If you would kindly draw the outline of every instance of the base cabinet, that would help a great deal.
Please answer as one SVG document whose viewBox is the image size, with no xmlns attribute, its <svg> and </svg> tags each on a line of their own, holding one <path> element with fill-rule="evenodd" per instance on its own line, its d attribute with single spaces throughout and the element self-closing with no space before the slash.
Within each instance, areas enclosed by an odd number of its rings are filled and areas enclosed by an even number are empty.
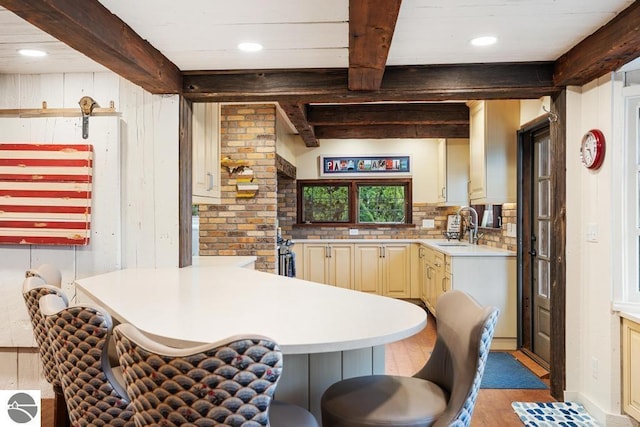
<svg viewBox="0 0 640 427">
<path fill-rule="evenodd" d="M 622 394 L 623 400 L 623 411 L 638 421 L 640 421 L 640 324 L 631 321 L 625 318 L 622 322 L 622 360 L 623 390 Z"/>
<path fill-rule="evenodd" d="M 310 244 L 304 244 L 302 249 L 303 255 L 303 279 L 311 281 L 331 285 L 348 289 L 353 289 L 353 279 L 354 275 L 353 262 L 353 244 L 328 244 L 324 243 L 318 244 Z"/>
<path fill-rule="evenodd" d="M 397 298 L 410 298 L 411 259 L 409 243 L 386 243 L 384 244 L 355 244 L 355 289 L 361 291 Z"/>
<path fill-rule="evenodd" d="M 297 272 L 296 276 L 305 280 L 397 298 L 411 298 L 411 288 L 412 267 L 411 258 L 411 243 L 351 243 L 322 242 L 318 243 L 297 243 L 292 247 L 296 254 Z"/>
<path fill-rule="evenodd" d="M 444 293 L 454 289 L 465 291 L 473 297 L 482 305 L 494 306 L 501 309 L 492 344 L 492 350 L 515 350 L 517 345 L 517 289 L 516 282 L 517 272 L 516 257 L 490 256 L 450 256 L 429 247 L 424 246 L 424 284 L 421 292 L 426 308 L 437 318 L 436 305 L 437 299 Z"/>
<path fill-rule="evenodd" d="M 436 315 L 436 301 L 441 295 L 451 289 L 451 284 L 450 257 L 430 248 L 424 247 L 425 257 L 425 262 L 424 273 L 425 275 L 423 296 L 422 300 L 427 308 L 432 314 Z"/>
</svg>

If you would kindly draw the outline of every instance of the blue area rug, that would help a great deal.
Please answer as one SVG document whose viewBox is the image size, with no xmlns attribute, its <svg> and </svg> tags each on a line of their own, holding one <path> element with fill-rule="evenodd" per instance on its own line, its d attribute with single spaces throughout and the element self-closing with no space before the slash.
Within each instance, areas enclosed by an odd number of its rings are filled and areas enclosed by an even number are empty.
<svg viewBox="0 0 640 427">
<path fill-rule="evenodd" d="M 554 427 L 558 426 L 567 427 L 597 427 L 601 425 L 585 410 L 583 406 L 575 402 L 513 402 L 512 407 L 522 422 L 527 427 Z"/>
<path fill-rule="evenodd" d="M 509 353 L 505 352 L 490 352 L 487 361 L 481 384 L 481 388 L 492 389 L 547 389 L 547 385 Z"/>
</svg>

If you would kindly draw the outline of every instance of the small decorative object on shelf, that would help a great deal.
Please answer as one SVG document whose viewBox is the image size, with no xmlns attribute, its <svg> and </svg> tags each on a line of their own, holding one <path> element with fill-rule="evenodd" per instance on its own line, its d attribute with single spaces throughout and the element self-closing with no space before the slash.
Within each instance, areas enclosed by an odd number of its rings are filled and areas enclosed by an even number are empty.
<svg viewBox="0 0 640 427">
<path fill-rule="evenodd" d="M 224 157 L 221 161 L 221 166 L 226 167 L 230 174 L 239 173 L 243 171 L 244 169 L 248 167 L 248 162 L 244 160 L 233 160 L 228 157 Z"/>
<path fill-rule="evenodd" d="M 238 177 L 236 183 L 237 188 L 237 192 L 236 197 L 243 197 L 245 198 L 254 197 L 259 188 L 256 182 L 254 177 L 254 173 L 252 169 L 245 167 L 242 171 L 238 173 Z"/>
</svg>

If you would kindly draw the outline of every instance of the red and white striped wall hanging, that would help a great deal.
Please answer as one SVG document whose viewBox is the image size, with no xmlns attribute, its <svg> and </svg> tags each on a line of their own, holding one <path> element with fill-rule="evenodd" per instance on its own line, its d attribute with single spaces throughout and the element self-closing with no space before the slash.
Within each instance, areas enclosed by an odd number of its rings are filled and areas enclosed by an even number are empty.
<svg viewBox="0 0 640 427">
<path fill-rule="evenodd" d="M 43 144 L 15 143 L 13 144 L 0 144 L 0 244 L 75 245 L 88 245 L 90 234 L 93 152 L 92 144 Z"/>
</svg>

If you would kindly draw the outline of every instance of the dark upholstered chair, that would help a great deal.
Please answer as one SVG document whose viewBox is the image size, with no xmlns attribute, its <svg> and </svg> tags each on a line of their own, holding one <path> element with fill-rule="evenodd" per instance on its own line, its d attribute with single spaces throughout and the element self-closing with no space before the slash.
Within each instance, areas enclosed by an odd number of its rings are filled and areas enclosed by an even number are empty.
<svg viewBox="0 0 640 427">
<path fill-rule="evenodd" d="M 35 269 L 27 270 L 22 291 L 38 348 L 45 378 L 53 386 L 54 394 L 54 427 L 62 427 L 69 426 L 69 419 L 54 357 L 54 353 L 49 340 L 43 318 L 40 312 L 39 303 L 41 296 L 53 294 L 63 299 L 64 305 L 68 304 L 65 294 L 60 288 L 61 282 L 60 272 L 53 265 L 44 265 Z"/>
<path fill-rule="evenodd" d="M 42 279 L 46 284 L 60 288 L 62 283 L 61 274 L 60 270 L 52 264 L 43 264 L 34 269 L 30 269 L 25 272 L 25 278 L 36 277 Z"/>
<path fill-rule="evenodd" d="M 454 290 L 444 294 L 437 300 L 437 339 L 433 352 L 423 368 L 412 377 L 385 375 L 376 375 L 345 379 L 334 384 L 325 391 L 321 399 L 322 422 L 324 427 L 392 426 L 396 427 L 455 426 L 469 426 L 498 316 L 498 309 L 491 307 L 482 307 L 466 293 Z"/>
<path fill-rule="evenodd" d="M 317 427 L 317 421 L 309 412 L 297 406 L 273 401 L 273 396 L 282 371 L 282 354 L 277 344 L 268 338 L 259 336 L 232 337 L 219 342 L 181 349 L 166 346 L 152 339 L 130 324 L 120 324 L 113 331 L 128 392 L 134 405 L 137 426 L 176 426 L 185 424 L 201 426 L 226 425 L 230 426 Z"/>
<path fill-rule="evenodd" d="M 54 350 L 56 365 L 72 426 L 97 426 L 134 427 L 133 410 L 125 390 L 124 382 L 117 370 L 111 367 L 108 356 L 108 345 L 112 329 L 112 321 L 110 316 L 104 309 L 88 305 L 67 306 L 57 295 L 45 295 L 40 300 L 40 308 L 51 344 Z"/>
</svg>

